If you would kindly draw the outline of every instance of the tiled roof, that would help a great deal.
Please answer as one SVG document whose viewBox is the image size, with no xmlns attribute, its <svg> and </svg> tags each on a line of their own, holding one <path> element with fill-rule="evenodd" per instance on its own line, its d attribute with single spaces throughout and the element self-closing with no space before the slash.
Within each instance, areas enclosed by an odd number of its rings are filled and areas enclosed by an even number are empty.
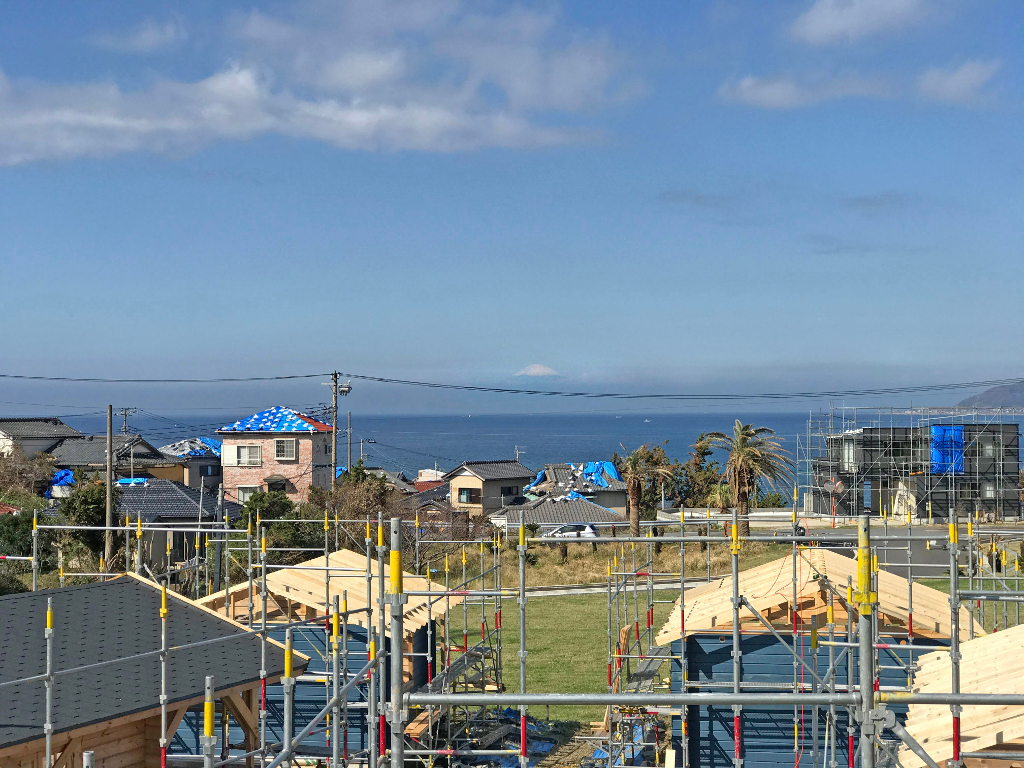
<svg viewBox="0 0 1024 768">
<path fill-rule="evenodd" d="M 55 460 L 56 466 L 61 468 L 82 467 L 101 467 L 106 465 L 106 435 L 96 435 L 64 439 L 50 451 Z M 149 466 L 165 466 L 184 463 L 182 459 L 163 454 L 145 440 L 140 440 L 134 435 L 113 435 L 112 442 L 115 456 L 118 466 L 125 467 L 134 463 L 135 468 L 143 468 Z M 130 441 L 135 443 L 129 447 Z"/>
<path fill-rule="evenodd" d="M 265 411 L 257 413 L 247 418 L 225 426 L 218 430 L 219 433 L 244 432 L 276 432 L 283 433 L 306 432 L 332 432 L 332 427 L 307 415 L 285 407 L 275 406 Z"/>
<path fill-rule="evenodd" d="M 124 576 L 104 582 L 0 596 L 0 683 L 46 672 L 46 644 L 43 638 L 48 598 L 52 598 L 54 620 L 53 669 L 60 671 L 160 649 L 160 589 L 134 576 Z M 76 673 L 57 675 L 53 687 L 53 732 L 60 733 L 160 708 L 160 656 L 150 655 Z M 213 675 L 216 691 L 258 683 L 260 676 L 260 645 L 254 632 L 220 642 L 169 653 L 167 688 L 170 704 L 203 696 L 204 675 Z M 41 682 L 5 686 L 0 724 L 0 748 L 43 738 L 46 692 Z M 174 646 L 241 633 L 236 625 L 185 600 L 169 597 L 168 646 Z M 267 643 L 267 668 L 273 679 L 283 673 L 283 648 Z M 295 664 L 305 670 L 308 662 L 298 656 Z"/>
<path fill-rule="evenodd" d="M 531 479 L 535 473 L 516 460 L 511 460 L 485 461 L 474 461 L 466 462 L 443 476 L 446 480 L 455 476 L 463 470 L 467 470 L 482 480 Z"/>
<path fill-rule="evenodd" d="M 57 439 L 71 437 L 80 437 L 81 433 L 65 424 L 57 418 L 47 417 L 31 417 L 27 418 L 0 418 L 0 432 L 10 437 L 27 439 L 38 438 L 52 438 Z"/>
<path fill-rule="evenodd" d="M 404 502 L 409 508 L 416 509 L 433 502 L 442 502 L 447 501 L 450 494 L 450 483 L 444 483 L 434 487 L 414 494 L 406 498 Z"/>
<path fill-rule="evenodd" d="M 128 514 L 134 520 L 140 513 L 145 523 L 172 518 L 199 519 L 200 497 L 202 494 L 202 515 L 204 520 L 214 520 L 217 516 L 217 492 L 207 490 L 201 494 L 199 489 L 192 488 L 179 482 L 163 479 L 148 479 L 144 484 L 123 486 L 118 510 L 122 516 Z M 225 499 L 224 508 L 230 522 L 241 516 L 243 505 Z"/>
<path fill-rule="evenodd" d="M 603 478 L 609 484 L 606 488 L 588 481 L 579 468 L 586 465 L 577 464 L 572 466 L 563 463 L 557 464 L 546 464 L 544 468 L 545 474 L 545 481 L 553 481 L 556 486 L 554 493 L 561 489 L 574 489 L 582 493 L 590 493 L 598 491 L 627 491 L 625 482 L 604 474 Z"/>
<path fill-rule="evenodd" d="M 219 457 L 221 453 L 221 441 L 210 438 L 199 437 L 201 438 L 188 438 L 159 448 L 160 452 L 168 455 L 188 457 Z"/>
<path fill-rule="evenodd" d="M 611 522 L 627 524 L 629 519 L 585 499 L 551 496 L 546 496 L 523 505 L 506 506 L 489 517 L 505 517 L 507 526 L 519 526 L 521 514 L 526 524 L 549 525 L 558 525 L 570 523 L 594 523 Z"/>
</svg>

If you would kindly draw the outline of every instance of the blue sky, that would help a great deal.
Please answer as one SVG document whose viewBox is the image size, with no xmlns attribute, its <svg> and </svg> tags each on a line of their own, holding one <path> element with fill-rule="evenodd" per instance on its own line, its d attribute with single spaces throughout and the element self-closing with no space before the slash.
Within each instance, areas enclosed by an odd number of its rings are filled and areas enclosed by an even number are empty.
<svg viewBox="0 0 1024 768">
<path fill-rule="evenodd" d="M 0 24 L 0 251 L 5 279 L 4 371 L 56 375 L 219 376 L 339 370 L 425 380 L 563 388 L 747 392 L 948 382 L 1020 375 L 1022 322 L 1013 286 L 1019 283 L 1024 160 L 1020 138 L 1022 32 L 1016 3 L 956 0 L 796 0 L 792 2 L 574 3 L 352 2 L 335 3 L 9 3 Z M 457 398 L 364 385 L 360 407 L 378 410 L 519 409 L 519 402 Z M 18 403 L 110 400 L 107 390 L 3 384 L 0 399 L 19 411 Z M 229 402 L 238 391 L 117 391 L 153 407 Z M 306 402 L 319 396 L 310 386 L 251 395 Z"/>
</svg>

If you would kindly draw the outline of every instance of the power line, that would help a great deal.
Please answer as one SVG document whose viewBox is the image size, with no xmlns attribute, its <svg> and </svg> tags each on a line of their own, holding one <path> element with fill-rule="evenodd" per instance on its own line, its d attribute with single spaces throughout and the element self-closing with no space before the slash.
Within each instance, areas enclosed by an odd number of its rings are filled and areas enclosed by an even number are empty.
<svg viewBox="0 0 1024 768">
<path fill-rule="evenodd" d="M 340 376 L 370 382 L 435 389 L 501 394 L 592 399 L 687 401 L 715 401 L 794 400 L 923 393 L 970 389 L 1024 383 L 1024 378 L 1016 378 L 911 386 L 793 392 L 777 392 L 742 394 L 697 394 L 598 392 L 527 389 L 431 382 L 340 372 Z M 329 377 L 331 373 L 286 375 L 259 377 L 179 378 L 132 378 L 56 377 L 0 373 L 0 379 L 8 379 L 76 383 L 151 384 L 200 384 L 278 381 Z"/>
</svg>

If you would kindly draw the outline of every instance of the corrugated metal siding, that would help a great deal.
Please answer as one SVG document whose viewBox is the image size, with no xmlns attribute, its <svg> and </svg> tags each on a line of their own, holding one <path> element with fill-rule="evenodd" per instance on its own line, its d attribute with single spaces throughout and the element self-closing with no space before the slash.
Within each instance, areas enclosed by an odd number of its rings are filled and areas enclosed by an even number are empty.
<svg viewBox="0 0 1024 768">
<path fill-rule="evenodd" d="M 805 707 L 796 714 L 800 724 L 799 762 L 794 754 L 794 708 L 744 707 L 742 717 L 744 766 L 801 766 L 813 768 L 814 707 Z M 732 708 L 727 706 L 688 708 L 689 765 L 713 768 L 731 766 L 734 747 Z M 793 655 L 774 636 L 746 634 L 741 641 L 744 682 L 793 683 Z M 687 680 L 694 682 L 705 681 L 732 682 L 731 635 L 709 635 L 693 635 L 687 638 Z M 815 666 L 809 636 L 803 635 L 800 644 L 804 659 L 822 675 L 829 669 L 828 648 L 820 647 Z M 847 765 L 846 713 L 840 708 L 837 712 L 837 763 Z M 673 693 L 682 691 L 682 672 L 679 658 L 682 640 L 672 642 L 671 684 Z M 906 674 L 898 669 L 881 669 L 881 686 L 902 686 L 906 684 Z M 827 707 L 820 707 L 818 721 L 819 747 L 825 749 Z M 682 738 L 682 718 L 675 715 L 672 719 L 673 745 L 679 750 Z M 837 666 L 837 681 L 842 686 L 847 680 L 848 669 L 845 657 Z M 895 658 L 882 651 L 882 666 L 896 666 Z M 901 721 L 906 717 L 906 707 L 891 707 Z M 893 651 L 905 663 L 909 658 L 909 650 Z M 915 644 L 941 646 L 937 642 L 916 638 Z M 859 672 L 854 660 L 854 680 Z M 845 639 L 845 634 L 836 636 L 837 641 Z"/>
</svg>

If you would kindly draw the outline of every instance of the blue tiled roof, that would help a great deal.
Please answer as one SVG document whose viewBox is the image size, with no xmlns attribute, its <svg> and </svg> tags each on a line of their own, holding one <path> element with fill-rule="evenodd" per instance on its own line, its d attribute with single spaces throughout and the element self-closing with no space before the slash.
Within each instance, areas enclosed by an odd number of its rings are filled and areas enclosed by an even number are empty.
<svg viewBox="0 0 1024 768">
<path fill-rule="evenodd" d="M 331 431 L 331 426 L 306 415 L 285 407 L 275 406 L 265 411 L 257 413 L 247 418 L 222 427 L 218 432 L 318 432 Z"/>
</svg>

